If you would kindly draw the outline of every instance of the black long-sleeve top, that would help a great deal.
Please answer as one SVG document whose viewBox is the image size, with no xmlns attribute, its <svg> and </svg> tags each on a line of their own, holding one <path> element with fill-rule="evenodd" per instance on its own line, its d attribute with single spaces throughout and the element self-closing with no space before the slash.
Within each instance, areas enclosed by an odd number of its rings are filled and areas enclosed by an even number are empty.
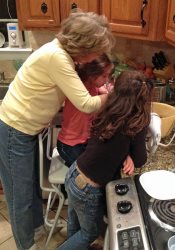
<svg viewBox="0 0 175 250">
<path fill-rule="evenodd" d="M 128 136 L 118 132 L 115 133 L 112 138 L 108 140 L 102 141 L 95 137 L 92 137 L 89 141 L 85 151 L 79 156 L 77 160 L 77 164 L 80 170 L 89 178 L 93 181 L 103 186 L 107 184 L 110 181 L 114 180 L 116 175 L 121 171 L 119 170 L 123 167 L 123 163 L 128 155 L 130 155 L 134 163 L 135 167 L 141 167 L 147 161 L 147 155 L 145 141 L 147 130 L 146 128 L 139 132 L 133 137 Z"/>
</svg>

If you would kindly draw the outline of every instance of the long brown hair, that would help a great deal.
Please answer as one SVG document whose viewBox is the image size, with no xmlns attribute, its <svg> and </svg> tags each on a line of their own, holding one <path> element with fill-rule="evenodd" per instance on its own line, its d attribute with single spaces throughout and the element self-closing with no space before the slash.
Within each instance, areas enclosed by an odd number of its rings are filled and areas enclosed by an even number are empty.
<svg viewBox="0 0 175 250">
<path fill-rule="evenodd" d="M 92 78 L 92 79 L 96 79 L 97 78 L 104 73 L 105 69 L 110 66 L 111 66 L 112 69 L 113 64 L 110 60 L 108 56 L 105 54 L 103 54 L 98 58 L 97 59 L 85 64 L 76 65 L 76 67 L 75 68 L 81 80 L 84 82 Z M 111 72 L 112 74 L 112 70 L 111 68 Z"/>
<path fill-rule="evenodd" d="M 152 92 L 153 88 L 149 81 L 147 81 L 145 77 L 141 72 L 135 71 L 126 71 L 122 72 L 116 80 L 113 91 L 109 96 L 103 109 L 97 116 L 93 123 L 92 127 L 91 132 L 102 140 L 109 139 L 113 136 L 116 131 L 119 131 L 129 136 L 133 136 L 137 133 L 141 131 L 144 127 L 148 126 L 150 122 L 151 104 Z"/>
</svg>

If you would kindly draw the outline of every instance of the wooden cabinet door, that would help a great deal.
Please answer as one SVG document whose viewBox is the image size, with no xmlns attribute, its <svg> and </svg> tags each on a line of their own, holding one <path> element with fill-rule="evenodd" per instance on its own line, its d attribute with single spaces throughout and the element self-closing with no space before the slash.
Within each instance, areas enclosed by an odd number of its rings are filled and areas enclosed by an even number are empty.
<svg viewBox="0 0 175 250">
<path fill-rule="evenodd" d="M 89 12 L 91 11 L 99 14 L 100 10 L 100 0 L 74 0 L 63 0 L 65 1 L 60 1 L 61 16 L 61 20 L 65 19 L 72 11 L 76 11 L 76 7 L 84 11 Z"/>
<path fill-rule="evenodd" d="M 168 40 L 174 44 L 175 44 L 175 0 L 169 0 L 168 3 L 167 19 L 166 27 L 166 31 L 165 35 Z"/>
<path fill-rule="evenodd" d="M 104 0 L 102 5 L 102 12 L 107 16 L 109 20 L 111 25 L 112 31 L 116 31 L 118 33 L 135 34 L 139 35 L 140 34 L 147 34 L 149 29 L 149 25 L 150 5 L 150 1 L 147 1 L 147 4 L 143 4 L 144 1 L 138 0 L 108 0 Z"/>
<path fill-rule="evenodd" d="M 164 35 L 165 25 L 165 21 L 167 6 L 167 1 L 157 0 L 152 0 L 154 1 L 148 0 L 102 0 L 102 8 L 101 6 L 102 13 L 106 15 L 110 23 L 112 31 L 116 33 L 117 35 L 122 36 L 133 38 L 141 39 L 154 40 L 161 38 L 162 41 L 162 31 Z"/>
<path fill-rule="evenodd" d="M 17 8 L 17 12 L 19 21 L 19 25 L 21 29 L 41 28 L 46 28 L 59 27 L 60 23 L 60 13 L 59 0 L 16 0 Z"/>
</svg>

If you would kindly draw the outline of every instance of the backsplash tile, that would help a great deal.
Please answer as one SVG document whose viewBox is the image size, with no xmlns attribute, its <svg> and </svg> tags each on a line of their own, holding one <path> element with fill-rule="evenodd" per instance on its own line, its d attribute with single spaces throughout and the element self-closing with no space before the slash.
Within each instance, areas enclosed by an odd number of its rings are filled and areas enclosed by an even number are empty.
<svg viewBox="0 0 175 250">
<path fill-rule="evenodd" d="M 118 60 L 122 61 L 127 57 L 135 59 L 136 62 L 144 62 L 147 64 L 152 65 L 152 56 L 153 56 L 155 52 L 159 52 L 161 50 L 163 51 L 169 63 L 175 63 L 175 47 L 174 47 L 170 45 L 166 42 L 154 42 L 138 40 L 128 39 L 126 38 L 116 37 L 116 47 L 113 53 L 113 55 L 114 59 L 118 59 Z M 56 36 L 57 32 L 55 31 L 50 31 L 45 30 L 41 31 L 28 31 L 28 37 L 30 45 L 33 50 L 35 50 L 44 44 L 52 40 Z M 4 61 L 0 61 L 0 70 L 4 71 L 6 77 L 14 77 L 16 73 L 16 70 L 13 64 L 13 61 L 8 60 L 6 61 L 2 60 Z"/>
<path fill-rule="evenodd" d="M 141 62 L 145 61 L 147 65 L 148 64 L 152 65 L 152 56 L 153 56 L 155 52 L 159 52 L 160 50 L 164 51 L 165 55 L 166 56 L 169 63 L 175 63 L 175 47 L 174 47 L 170 45 L 166 42 L 154 42 L 138 40 L 116 37 L 116 48 L 114 52 L 114 58 L 118 57 L 117 58 L 123 61 L 125 57 L 135 58 L 137 62 Z M 36 49 L 45 43 L 50 41 L 54 38 L 57 33 L 56 31 L 37 31 L 31 32 L 30 30 L 29 34 L 29 38 L 31 46 L 34 50 Z"/>
<path fill-rule="evenodd" d="M 13 64 L 13 61 L 9 60 L 3 60 L 5 61 L 0 61 L 0 71 L 3 71 L 5 74 L 5 78 L 14 78 L 14 75 L 15 77 L 17 71 L 16 70 Z"/>
<path fill-rule="evenodd" d="M 49 31 L 44 30 L 40 31 L 29 31 L 28 34 L 30 43 L 30 47 L 31 46 L 33 50 L 35 50 L 44 44 L 48 42 L 53 40 L 58 32 L 54 31 Z"/>
<path fill-rule="evenodd" d="M 159 52 L 161 50 L 163 51 L 169 63 L 175 63 L 175 47 L 172 46 L 165 42 L 155 42 L 138 40 L 134 40 L 125 38 L 117 37 L 117 41 L 116 50 L 115 56 L 121 60 L 121 62 L 125 58 L 127 57 L 135 59 L 138 62 L 144 62 L 148 64 L 152 65 L 152 56 L 153 56 L 155 52 Z"/>
</svg>

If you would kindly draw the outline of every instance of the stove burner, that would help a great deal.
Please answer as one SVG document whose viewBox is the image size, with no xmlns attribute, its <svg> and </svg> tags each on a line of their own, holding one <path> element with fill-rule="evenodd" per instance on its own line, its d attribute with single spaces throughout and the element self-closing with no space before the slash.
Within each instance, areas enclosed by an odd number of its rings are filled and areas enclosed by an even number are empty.
<svg viewBox="0 0 175 250">
<path fill-rule="evenodd" d="M 175 232 L 175 200 L 157 200 L 151 199 L 149 207 L 149 212 L 152 219 L 163 228 Z"/>
<path fill-rule="evenodd" d="M 129 188 L 127 184 L 116 184 L 115 187 L 115 192 L 119 195 L 125 195 L 129 190 Z"/>
<path fill-rule="evenodd" d="M 123 201 L 119 201 L 117 204 L 117 208 L 120 213 L 124 214 L 129 213 L 129 212 L 132 208 L 132 203 L 129 201 L 125 200 Z"/>
</svg>

